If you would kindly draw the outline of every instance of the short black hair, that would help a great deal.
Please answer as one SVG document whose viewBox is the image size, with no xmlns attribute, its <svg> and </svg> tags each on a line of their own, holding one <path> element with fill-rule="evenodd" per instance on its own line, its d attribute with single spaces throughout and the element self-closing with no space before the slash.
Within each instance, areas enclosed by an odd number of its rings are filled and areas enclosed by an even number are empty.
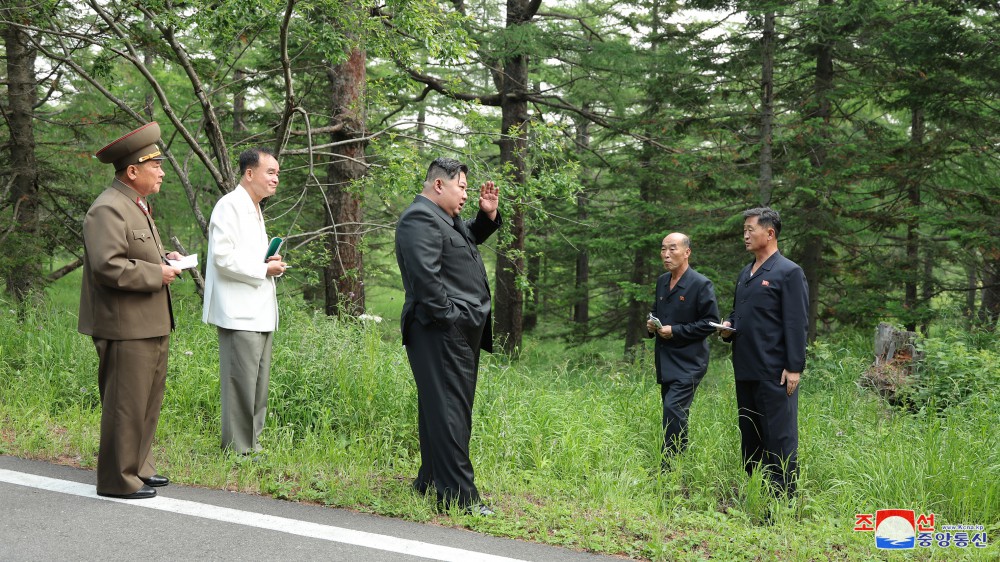
<svg viewBox="0 0 1000 562">
<path fill-rule="evenodd" d="M 776 238 L 780 235 L 781 229 L 781 221 L 779 213 L 775 210 L 768 207 L 756 207 L 743 212 L 744 219 L 752 217 L 758 217 L 758 224 L 762 226 L 774 228 Z"/>
<path fill-rule="evenodd" d="M 450 180 L 456 178 L 460 172 L 464 173 L 468 176 L 469 169 L 465 164 L 455 159 L 443 157 L 439 157 L 432 161 L 429 166 L 426 174 L 425 183 L 441 178 L 446 178 Z"/>
<path fill-rule="evenodd" d="M 247 169 L 256 167 L 259 162 L 261 153 L 274 157 L 274 153 L 271 149 L 264 147 L 254 147 L 244 150 L 239 156 L 239 174 L 242 178 Z"/>
</svg>

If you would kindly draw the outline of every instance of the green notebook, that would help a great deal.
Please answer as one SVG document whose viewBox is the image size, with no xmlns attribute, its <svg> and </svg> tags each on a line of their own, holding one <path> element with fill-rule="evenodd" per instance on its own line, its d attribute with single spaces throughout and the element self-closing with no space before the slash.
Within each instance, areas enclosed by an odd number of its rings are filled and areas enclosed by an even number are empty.
<svg viewBox="0 0 1000 562">
<path fill-rule="evenodd" d="M 280 248 L 283 242 L 283 239 L 279 237 L 273 237 L 270 241 L 265 258 L 265 262 L 272 256 L 276 254 Z"/>
</svg>

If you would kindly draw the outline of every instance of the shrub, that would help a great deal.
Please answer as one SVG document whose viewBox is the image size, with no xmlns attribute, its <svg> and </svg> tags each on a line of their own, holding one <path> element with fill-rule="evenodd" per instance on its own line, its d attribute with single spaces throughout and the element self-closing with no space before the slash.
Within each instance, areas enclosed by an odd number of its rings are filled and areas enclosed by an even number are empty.
<svg viewBox="0 0 1000 562">
<path fill-rule="evenodd" d="M 916 409 L 931 407 L 942 409 L 963 404 L 974 398 L 990 396 L 1000 383 L 1000 351 L 990 347 L 977 348 L 969 342 L 969 335 L 953 329 L 940 337 L 919 338 L 916 346 L 925 356 L 915 365 L 914 374 L 909 383 L 899 390 L 905 403 Z"/>
</svg>

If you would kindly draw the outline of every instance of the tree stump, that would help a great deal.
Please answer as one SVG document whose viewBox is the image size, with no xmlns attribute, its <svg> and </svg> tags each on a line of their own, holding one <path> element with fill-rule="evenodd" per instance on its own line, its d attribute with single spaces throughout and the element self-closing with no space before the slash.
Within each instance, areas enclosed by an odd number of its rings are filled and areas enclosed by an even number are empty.
<svg viewBox="0 0 1000 562">
<path fill-rule="evenodd" d="M 913 375 L 915 364 L 922 359 L 922 354 L 917 350 L 915 345 L 918 333 L 909 331 L 899 330 L 887 323 L 880 323 L 877 328 L 874 343 L 874 349 L 875 353 L 874 362 L 862 375 L 862 383 L 876 389 L 892 403 L 896 402 L 896 395 L 899 388 L 908 384 L 909 380 Z"/>
</svg>

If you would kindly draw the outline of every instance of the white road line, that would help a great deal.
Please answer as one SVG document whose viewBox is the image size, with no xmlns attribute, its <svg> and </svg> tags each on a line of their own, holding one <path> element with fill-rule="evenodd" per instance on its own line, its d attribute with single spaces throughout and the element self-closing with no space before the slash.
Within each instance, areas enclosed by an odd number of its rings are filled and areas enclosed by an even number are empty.
<svg viewBox="0 0 1000 562">
<path fill-rule="evenodd" d="M 127 504 L 131 506 L 147 508 L 286 533 L 301 536 L 348 544 L 435 560 L 454 562 L 512 562 L 516 559 L 389 536 L 228 508 L 160 496 L 142 500 L 126 500 L 97 496 L 95 487 L 91 485 L 0 469 L 0 481 L 18 485 L 101 500 Z"/>
</svg>

